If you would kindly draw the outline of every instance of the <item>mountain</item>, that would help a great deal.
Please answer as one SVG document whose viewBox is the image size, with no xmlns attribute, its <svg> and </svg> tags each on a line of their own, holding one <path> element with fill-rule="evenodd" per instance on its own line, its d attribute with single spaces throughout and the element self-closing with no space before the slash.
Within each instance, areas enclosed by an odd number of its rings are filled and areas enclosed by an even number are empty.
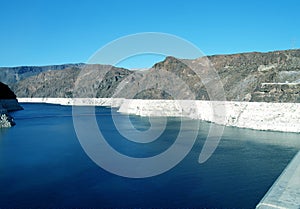
<svg viewBox="0 0 300 209">
<path fill-rule="evenodd" d="M 211 56 L 209 58 L 221 78 L 226 94 L 227 100 L 248 101 L 255 101 L 260 102 L 264 101 L 269 102 L 300 102 L 299 98 L 300 82 L 299 84 L 300 74 L 300 50 L 286 50 L 284 51 L 278 51 L 266 53 L 248 53 L 231 55 Z"/>
<path fill-rule="evenodd" d="M 40 66 L 31 66 L 11 67 L 0 67 L 0 81 L 7 84 L 12 84 L 31 76 L 36 75 L 42 72 L 57 70 L 62 70 L 67 68 L 76 67 L 80 67 L 84 66 L 83 62 L 78 64 L 68 64 L 60 65 Z"/>
<path fill-rule="evenodd" d="M 60 70 L 43 72 L 26 78 L 10 85 L 18 97 L 112 97 L 134 98 L 145 99 L 194 99 L 209 100 L 209 94 L 206 88 L 208 86 L 215 87 L 217 77 L 210 75 L 207 66 L 213 67 L 217 73 L 224 89 L 226 100 L 234 101 L 271 102 L 300 102 L 300 50 L 287 50 L 264 53 L 255 52 L 226 55 L 215 55 L 191 60 L 168 57 L 163 61 L 155 64 L 151 69 L 140 71 L 132 71 L 122 68 L 105 65 L 89 65 L 73 66 Z M 198 68 L 203 76 L 198 76 L 193 69 Z M 210 94 L 216 93 L 211 90 Z M 99 79 L 104 77 L 100 83 Z"/>
<path fill-rule="evenodd" d="M 206 68 L 201 69 L 201 66 L 207 65 L 207 59 L 210 61 L 211 66 L 216 70 L 224 89 L 226 100 L 233 101 L 271 102 L 300 102 L 300 50 L 286 50 L 264 53 L 254 52 L 229 55 L 216 55 L 205 58 L 201 58 L 190 60 L 182 60 L 172 57 L 168 57 L 163 61 L 154 65 L 153 69 L 157 71 L 165 71 L 170 72 L 181 78 L 187 84 L 189 88 L 195 95 L 196 99 L 201 99 L 208 100 L 209 96 L 206 87 L 210 85 L 214 88 L 214 78 L 210 78 L 209 72 L 205 72 Z M 200 77 L 188 66 L 199 68 L 207 78 Z M 143 93 L 142 99 L 148 98 L 149 95 L 153 95 L 153 91 L 148 89 L 148 93 Z M 178 93 L 181 89 L 173 85 Z M 167 95 L 163 99 L 170 97 Z M 205 87 L 203 83 L 206 83 Z"/>
<path fill-rule="evenodd" d="M 73 92 L 75 87 L 75 83 L 79 75 L 81 79 L 80 86 L 77 87 L 76 92 L 76 97 L 95 97 L 96 95 L 100 97 L 111 97 L 118 83 L 125 77 L 132 73 L 132 72 L 126 69 L 113 67 L 108 65 L 86 65 L 81 68 L 77 67 L 73 67 L 62 70 L 51 71 L 43 72 L 35 76 L 32 76 L 11 85 L 12 89 L 16 93 L 18 97 L 41 97 L 68 98 L 73 97 Z M 100 78 L 103 72 L 107 72 L 104 78 L 101 83 L 97 82 Z M 96 84 L 91 85 L 91 80 L 96 80 Z"/>
</svg>

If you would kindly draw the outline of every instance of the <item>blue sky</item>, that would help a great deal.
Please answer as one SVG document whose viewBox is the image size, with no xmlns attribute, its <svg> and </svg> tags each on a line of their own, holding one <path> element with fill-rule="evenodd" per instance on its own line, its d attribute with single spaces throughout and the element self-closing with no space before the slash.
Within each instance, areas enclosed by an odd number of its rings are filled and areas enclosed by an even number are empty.
<svg viewBox="0 0 300 209">
<path fill-rule="evenodd" d="M 143 32 L 158 32 L 169 33 L 183 38 L 191 42 L 201 49 L 206 55 L 258 51 L 267 51 L 287 49 L 294 47 L 300 48 L 300 0 L 288 0 L 284 1 L 268 0 L 235 1 L 199 0 L 129 0 L 87 0 L 83 1 L 59 0 L 0 0 L 0 66 L 41 65 L 84 62 L 101 47 L 117 38 L 131 34 Z M 161 60 L 162 56 L 148 56 L 122 63 L 124 67 L 134 68 L 150 67 L 154 62 Z"/>
</svg>

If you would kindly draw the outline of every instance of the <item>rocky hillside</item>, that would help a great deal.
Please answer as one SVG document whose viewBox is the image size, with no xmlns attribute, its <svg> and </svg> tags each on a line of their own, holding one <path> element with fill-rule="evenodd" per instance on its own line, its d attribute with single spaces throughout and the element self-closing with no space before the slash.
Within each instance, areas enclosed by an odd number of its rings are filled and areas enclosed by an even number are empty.
<svg viewBox="0 0 300 209">
<path fill-rule="evenodd" d="M 221 56 L 211 56 L 209 58 L 221 78 L 226 94 L 228 100 L 246 101 L 287 102 L 299 102 L 300 78 L 300 50 L 288 50 L 286 51 L 278 51 L 266 53 L 249 53 Z M 272 86 L 269 86 L 269 92 L 265 90 L 263 86 L 268 84 L 272 82 Z M 281 88 L 283 83 L 288 83 L 293 85 L 288 85 L 284 88 Z M 280 89 L 280 93 L 276 90 L 274 89 Z M 257 97 L 259 93 L 260 98 Z M 285 96 L 287 93 L 289 96 Z"/>
<path fill-rule="evenodd" d="M 132 73 L 131 71 L 122 68 L 118 68 L 106 65 L 85 65 L 84 68 L 80 68 L 76 67 L 68 68 L 64 70 L 43 72 L 35 76 L 29 77 L 10 86 L 18 97 L 42 97 L 65 98 L 72 98 L 74 89 L 76 87 L 76 97 L 95 97 L 96 95 L 99 97 L 111 97 L 115 89 L 120 81 L 125 77 Z M 98 82 L 100 79 L 100 75 L 107 70 L 107 72 L 102 82 Z M 80 75 L 80 85 L 76 86 L 75 84 L 75 83 Z M 95 84 L 91 84 L 91 80 L 96 80 Z"/>
<path fill-rule="evenodd" d="M 207 65 L 206 58 L 200 58 L 192 60 L 182 60 L 171 57 L 167 57 L 164 61 L 155 64 L 151 69 L 143 71 L 130 71 L 125 69 L 102 65 L 87 65 L 84 67 L 73 67 L 58 71 L 48 71 L 29 77 L 10 86 L 19 97 L 89 97 L 93 96 L 102 97 L 109 97 L 113 96 L 117 97 L 151 99 L 170 99 L 174 98 L 181 99 L 200 99 L 205 100 L 209 99 L 209 95 L 205 86 L 210 85 L 213 87 L 215 78 L 198 77 L 195 73 L 189 66 L 196 67 L 200 67 L 201 72 L 206 73 L 207 68 L 202 66 Z M 258 52 L 227 55 L 216 55 L 207 57 L 219 76 L 224 88 L 226 99 L 232 101 L 287 102 L 300 102 L 300 50 L 288 50 L 263 53 Z M 74 94 L 75 83 L 80 74 L 80 89 L 75 90 L 77 95 Z M 98 81 L 103 73 L 106 75 L 101 83 Z"/>
<path fill-rule="evenodd" d="M 60 65 L 40 66 L 31 66 L 11 67 L 0 67 L 0 81 L 7 84 L 12 84 L 31 76 L 36 75 L 42 72 L 57 70 L 62 70 L 67 68 L 76 67 L 81 67 L 85 65 L 81 63 L 78 64 L 70 64 Z"/>
<path fill-rule="evenodd" d="M 288 50 L 284 51 L 278 51 L 266 53 L 257 53 L 259 52 L 228 55 L 216 55 L 207 57 L 211 64 L 210 66 L 214 68 L 218 74 L 224 89 L 226 100 L 235 101 L 279 102 L 300 102 L 300 50 Z M 187 88 L 179 84 L 180 82 L 170 76 L 172 75 L 181 79 L 187 86 L 195 96 L 196 99 L 205 100 L 209 100 L 209 95 L 205 87 L 210 85 L 213 89 L 216 85 L 214 78 L 211 78 L 207 69 L 207 58 L 200 58 L 192 60 L 182 60 L 171 57 L 167 57 L 164 61 L 155 64 L 148 72 L 141 75 L 133 75 L 139 78 L 133 80 L 138 80 L 148 89 L 141 92 L 135 92 L 135 98 L 146 99 L 168 99 L 172 96 L 166 92 L 161 91 L 157 89 L 169 89 L 165 86 L 172 86 L 171 95 L 181 99 L 187 99 L 192 98 L 187 93 Z M 189 66 L 194 69 L 199 68 L 205 77 L 199 77 Z M 135 90 L 134 84 L 125 89 Z M 125 98 L 129 93 L 125 91 Z"/>
</svg>

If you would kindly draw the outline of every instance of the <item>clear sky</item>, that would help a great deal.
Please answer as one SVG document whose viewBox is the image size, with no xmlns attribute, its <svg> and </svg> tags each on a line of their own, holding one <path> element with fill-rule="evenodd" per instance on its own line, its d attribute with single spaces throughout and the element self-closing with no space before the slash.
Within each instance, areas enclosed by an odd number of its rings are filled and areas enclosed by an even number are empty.
<svg viewBox="0 0 300 209">
<path fill-rule="evenodd" d="M 109 42 L 126 35 L 143 32 L 157 32 L 170 33 L 186 39 L 196 45 L 207 55 L 257 51 L 267 51 L 287 49 L 300 47 L 300 0 L 294 0 L 248 0 L 244 1 L 224 0 L 130 0 L 72 0 L 0 0 L 0 66 L 41 65 L 86 62 L 93 53 Z M 125 63 L 123 67 L 135 68 L 150 67 L 157 59 L 163 58 L 155 56 Z"/>
</svg>

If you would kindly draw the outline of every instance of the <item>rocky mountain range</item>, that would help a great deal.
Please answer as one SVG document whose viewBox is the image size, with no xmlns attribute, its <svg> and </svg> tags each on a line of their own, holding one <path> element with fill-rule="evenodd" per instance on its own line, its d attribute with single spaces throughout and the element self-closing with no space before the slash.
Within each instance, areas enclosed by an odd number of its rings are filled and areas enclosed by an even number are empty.
<svg viewBox="0 0 300 209">
<path fill-rule="evenodd" d="M 56 70 L 61 70 L 73 67 L 80 67 L 84 65 L 83 63 L 78 63 L 80 64 L 69 64 L 59 65 L 39 66 L 31 66 L 11 67 L 0 67 L 0 81 L 4 83 L 9 84 L 15 83 L 28 77 L 36 75 L 42 72 L 44 72 Z"/>
<path fill-rule="evenodd" d="M 80 64 L 38 68 L 30 67 L 20 67 L 16 77 L 16 68 L 0 68 L 0 81 L 7 82 L 18 97 L 115 97 L 149 99 L 193 99 L 208 100 L 213 91 L 216 79 L 219 79 L 224 89 L 226 100 L 237 101 L 278 102 L 300 102 L 300 50 L 286 50 L 263 53 L 256 52 L 227 55 L 217 55 L 199 58 L 191 60 L 168 57 L 163 61 L 155 64 L 151 69 L 140 71 L 132 71 L 127 69 L 114 67 L 107 65 L 94 65 Z M 209 75 L 208 68 L 215 69 L 217 76 Z M 197 68 L 201 75 L 196 74 L 195 68 Z M 206 88 L 209 87 L 211 92 Z"/>
</svg>

